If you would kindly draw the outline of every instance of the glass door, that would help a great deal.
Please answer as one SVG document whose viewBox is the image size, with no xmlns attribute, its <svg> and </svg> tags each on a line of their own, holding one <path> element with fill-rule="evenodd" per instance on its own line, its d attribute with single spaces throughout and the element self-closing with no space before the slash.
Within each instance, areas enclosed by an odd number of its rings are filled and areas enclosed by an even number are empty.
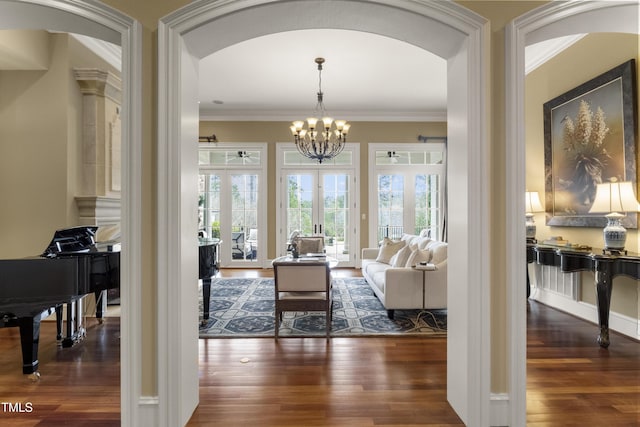
<svg viewBox="0 0 640 427">
<path fill-rule="evenodd" d="M 219 144 L 200 147 L 199 202 L 199 231 L 205 237 L 221 239 L 220 252 L 220 262 L 222 267 L 251 267 L 262 266 L 266 261 L 266 215 L 259 214 L 266 211 L 266 162 L 263 162 L 266 146 L 255 144 L 244 144 L 248 149 L 239 151 L 235 146 Z"/>
<path fill-rule="evenodd" d="M 286 203 L 285 225 L 286 235 L 290 236 L 292 232 L 297 231 L 303 236 L 323 236 L 325 241 L 326 254 L 339 260 L 342 266 L 350 265 L 352 261 L 350 254 L 351 239 L 353 235 L 350 231 L 353 201 L 352 186 L 353 176 L 350 172 L 330 170 L 300 171 L 293 170 L 285 172 L 283 181 L 285 185 Z"/>
<path fill-rule="evenodd" d="M 287 251 L 287 243 L 292 232 L 297 231 L 304 236 L 324 236 L 326 254 L 339 260 L 339 267 L 354 267 L 358 264 L 360 231 L 358 219 L 360 212 L 357 180 L 359 176 L 359 143 L 347 143 L 343 151 L 337 156 L 320 164 L 303 156 L 289 143 L 277 143 L 276 168 L 280 173 L 279 182 L 276 188 L 276 221 L 278 225 L 276 251 L 277 255 L 285 255 Z"/>
<path fill-rule="evenodd" d="M 445 174 L 445 146 L 441 143 L 417 144 L 379 144 L 373 143 L 369 145 L 370 191 L 370 209 L 371 217 L 369 238 L 371 246 L 377 245 L 384 237 L 399 239 L 404 234 L 418 234 L 425 229 L 434 240 L 442 238 L 446 212 L 444 208 Z"/>
<path fill-rule="evenodd" d="M 320 172 L 322 209 L 321 215 L 323 228 L 322 231 L 325 238 L 325 247 L 327 255 L 331 256 L 339 260 L 343 265 L 347 265 L 354 258 L 350 256 L 351 245 L 351 240 L 353 236 L 351 222 L 353 216 L 351 206 L 353 206 L 352 184 L 353 178 L 348 172 Z"/>
</svg>

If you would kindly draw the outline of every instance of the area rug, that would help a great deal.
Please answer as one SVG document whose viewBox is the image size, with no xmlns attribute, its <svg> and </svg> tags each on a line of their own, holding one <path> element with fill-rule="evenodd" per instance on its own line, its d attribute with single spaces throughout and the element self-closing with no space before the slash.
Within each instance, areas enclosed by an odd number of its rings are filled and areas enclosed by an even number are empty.
<svg viewBox="0 0 640 427">
<path fill-rule="evenodd" d="M 386 310 L 363 278 L 335 278 L 333 286 L 333 316 L 331 328 L 331 336 L 374 336 L 408 334 L 430 336 L 445 336 L 447 324 L 446 310 L 433 311 L 411 310 L 395 310 L 394 320 L 389 319 Z M 199 333 L 200 338 L 232 337 L 274 337 L 274 278 L 219 278 L 212 281 L 211 289 L 210 316 L 206 324 L 200 326 Z M 279 336 L 304 337 L 325 336 L 325 316 L 323 312 L 284 312 Z M 202 300 L 200 300 L 200 313 L 202 313 Z"/>
</svg>

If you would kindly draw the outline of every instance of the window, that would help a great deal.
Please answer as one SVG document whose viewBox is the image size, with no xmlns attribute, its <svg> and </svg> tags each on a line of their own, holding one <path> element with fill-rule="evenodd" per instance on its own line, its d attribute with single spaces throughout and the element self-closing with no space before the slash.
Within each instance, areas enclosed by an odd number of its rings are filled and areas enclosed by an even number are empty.
<svg viewBox="0 0 640 427">
<path fill-rule="evenodd" d="M 430 143 L 426 144 L 369 144 L 370 174 L 370 244 L 375 245 L 385 237 L 397 239 L 404 234 L 417 234 L 426 229 L 433 238 L 441 238 L 444 221 L 444 210 L 445 150 L 444 143 Z"/>
</svg>

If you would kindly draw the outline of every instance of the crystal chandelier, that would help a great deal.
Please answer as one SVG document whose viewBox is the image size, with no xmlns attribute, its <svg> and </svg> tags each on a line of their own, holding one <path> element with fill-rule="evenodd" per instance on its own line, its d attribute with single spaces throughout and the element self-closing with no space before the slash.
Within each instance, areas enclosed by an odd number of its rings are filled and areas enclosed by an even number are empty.
<svg viewBox="0 0 640 427">
<path fill-rule="evenodd" d="M 331 159 L 338 155 L 343 149 L 350 126 L 345 120 L 334 120 L 327 115 L 323 102 L 323 94 L 321 85 L 322 81 L 322 66 L 325 61 L 324 57 L 315 59 L 319 73 L 319 88 L 317 94 L 317 104 L 314 111 L 315 117 L 306 118 L 307 126 L 305 130 L 303 120 L 294 121 L 290 128 L 293 135 L 295 144 L 298 150 L 303 156 L 316 160 L 321 163 L 325 160 Z"/>
</svg>

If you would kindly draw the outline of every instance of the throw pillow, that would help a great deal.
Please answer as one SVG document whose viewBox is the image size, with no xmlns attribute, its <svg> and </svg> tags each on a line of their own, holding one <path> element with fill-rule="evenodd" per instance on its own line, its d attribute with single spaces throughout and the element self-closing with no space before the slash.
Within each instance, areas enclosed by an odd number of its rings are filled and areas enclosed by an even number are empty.
<svg viewBox="0 0 640 427">
<path fill-rule="evenodd" d="M 411 247 L 406 245 L 400 249 L 391 259 L 389 263 L 390 263 L 392 267 L 405 267 L 408 259 L 412 252 Z"/>
<path fill-rule="evenodd" d="M 440 242 L 440 244 L 434 246 L 431 250 L 432 254 L 432 258 L 431 262 L 435 264 L 439 264 L 445 260 L 447 259 L 447 244 L 445 243 Z"/>
<path fill-rule="evenodd" d="M 391 259 L 401 248 L 405 246 L 405 241 L 392 241 L 391 239 L 385 238 L 382 243 L 380 247 L 378 255 L 375 261 L 379 262 L 389 264 Z"/>
<path fill-rule="evenodd" d="M 406 267 L 414 267 L 421 262 L 426 262 L 426 263 L 430 262 L 431 258 L 431 251 L 427 249 L 417 249 L 412 252 L 407 260 Z"/>
</svg>

